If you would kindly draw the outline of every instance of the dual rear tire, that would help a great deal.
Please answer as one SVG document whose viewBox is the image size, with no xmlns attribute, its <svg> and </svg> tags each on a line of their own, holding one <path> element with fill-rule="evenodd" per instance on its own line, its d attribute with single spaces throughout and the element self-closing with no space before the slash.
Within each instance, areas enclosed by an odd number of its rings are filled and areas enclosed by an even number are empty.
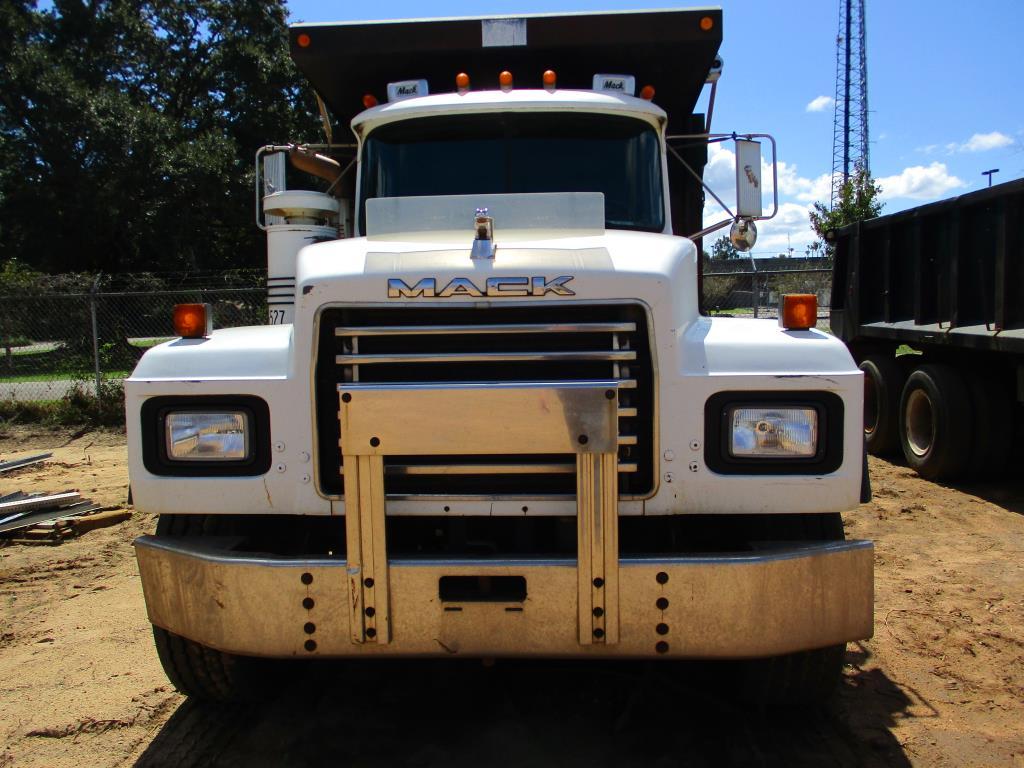
<svg viewBox="0 0 1024 768">
<path fill-rule="evenodd" d="M 950 481 L 997 476 L 1005 467 L 1011 444 L 1014 405 L 1000 375 L 986 369 L 966 369 L 943 363 L 925 363 L 910 370 L 894 357 L 883 355 L 870 355 L 859 365 L 865 376 L 865 437 L 868 451 L 874 455 L 887 456 L 902 453 L 908 465 L 924 478 L 935 481 Z"/>
</svg>

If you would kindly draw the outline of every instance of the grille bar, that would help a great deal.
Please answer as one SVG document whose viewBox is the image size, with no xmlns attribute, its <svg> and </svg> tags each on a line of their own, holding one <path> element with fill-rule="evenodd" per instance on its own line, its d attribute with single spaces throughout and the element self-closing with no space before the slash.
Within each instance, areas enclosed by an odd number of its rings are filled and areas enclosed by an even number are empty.
<svg viewBox="0 0 1024 768">
<path fill-rule="evenodd" d="M 622 498 L 643 498 L 654 486 L 654 380 L 647 316 L 639 304 L 503 305 L 499 302 L 485 306 L 339 307 L 325 309 L 321 319 L 317 373 L 321 481 L 326 492 L 341 494 L 337 385 L 346 383 L 475 384 L 533 381 L 557 383 L 590 380 L 615 381 L 617 388 L 619 490 Z M 576 466 L 568 455 L 507 456 L 498 453 L 473 457 L 459 455 L 456 444 L 445 455 L 388 457 L 385 462 L 388 498 L 568 497 L 574 494 Z M 494 419 L 516 419 L 516 413 L 495 413 Z"/>
<path fill-rule="evenodd" d="M 575 474 L 577 470 L 576 463 L 538 463 L 536 464 L 457 464 L 435 465 L 389 465 L 385 467 L 386 474 L 406 476 L 417 475 L 434 475 L 438 476 L 449 475 L 506 474 Z M 620 473 L 638 472 L 638 465 L 634 463 L 620 463 L 617 468 Z"/>
<path fill-rule="evenodd" d="M 344 354 L 336 356 L 336 363 L 340 365 L 446 363 L 538 362 L 556 362 L 602 360 L 615 361 L 631 361 L 636 359 L 636 352 L 621 350 L 595 350 L 589 351 L 515 352 L 489 352 L 418 354 L 414 353 L 392 354 Z"/>
<path fill-rule="evenodd" d="M 406 335 L 410 336 L 421 335 L 519 334 L 540 333 L 628 333 L 636 331 L 636 324 L 631 322 L 612 322 L 608 323 L 561 323 L 535 324 L 498 324 L 406 326 L 348 327 L 335 328 L 335 335 L 339 337 L 360 337 Z"/>
</svg>

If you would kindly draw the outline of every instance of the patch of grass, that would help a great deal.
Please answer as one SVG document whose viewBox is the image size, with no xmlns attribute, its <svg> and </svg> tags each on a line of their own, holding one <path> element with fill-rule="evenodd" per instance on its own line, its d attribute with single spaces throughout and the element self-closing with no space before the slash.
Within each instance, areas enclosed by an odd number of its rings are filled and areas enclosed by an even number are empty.
<svg viewBox="0 0 1024 768">
<path fill-rule="evenodd" d="M 176 338 L 177 337 L 160 337 L 158 338 L 136 339 L 129 340 L 129 343 L 133 346 L 140 349 L 148 349 Z"/>
<path fill-rule="evenodd" d="M 897 349 L 895 354 L 897 357 L 907 355 L 921 355 L 924 353 L 920 350 L 916 350 L 905 344 L 901 344 Z"/>
<path fill-rule="evenodd" d="M 102 426 L 124 426 L 124 394 L 123 383 L 119 381 L 102 381 L 98 398 L 95 393 L 93 384 L 79 381 L 72 390 L 59 400 L 25 402 L 8 399 L 0 400 L 0 428 L 4 424 L 25 424 L 32 423 L 56 426 L 93 425 Z"/>
<path fill-rule="evenodd" d="M 80 370 L 69 370 L 46 373 L 9 376 L 0 375 L 0 386 L 6 383 L 45 382 L 57 380 L 67 380 L 80 378 L 81 374 Z M 105 378 L 110 379 L 121 379 L 129 377 L 130 371 L 124 370 L 119 371 L 104 371 L 100 374 Z"/>
</svg>

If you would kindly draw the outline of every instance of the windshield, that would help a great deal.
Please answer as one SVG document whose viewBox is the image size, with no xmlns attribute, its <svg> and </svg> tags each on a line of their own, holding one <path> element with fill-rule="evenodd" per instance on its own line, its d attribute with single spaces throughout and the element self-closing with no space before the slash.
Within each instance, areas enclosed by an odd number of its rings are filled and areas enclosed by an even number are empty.
<svg viewBox="0 0 1024 768">
<path fill-rule="evenodd" d="M 363 146 L 359 230 L 365 233 L 365 200 L 379 197 L 568 192 L 603 192 L 607 228 L 661 231 L 665 228 L 658 134 L 648 123 L 632 118 L 597 114 L 550 113 L 507 113 L 418 118 L 384 125 L 371 132 Z"/>
</svg>

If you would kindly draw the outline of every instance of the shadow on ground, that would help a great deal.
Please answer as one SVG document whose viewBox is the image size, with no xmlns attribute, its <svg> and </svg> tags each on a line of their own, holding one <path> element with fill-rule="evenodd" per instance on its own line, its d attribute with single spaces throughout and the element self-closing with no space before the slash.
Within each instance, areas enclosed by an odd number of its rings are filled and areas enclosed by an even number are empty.
<svg viewBox="0 0 1024 768">
<path fill-rule="evenodd" d="M 308 665 L 290 686 L 265 703 L 234 707 L 212 706 L 187 701 L 170 718 L 136 765 L 141 766 L 412 766 L 418 768 L 461 766 L 776 766 L 910 766 L 891 730 L 897 717 L 905 716 L 911 700 L 879 671 L 861 672 L 864 652 L 851 645 L 852 670 L 830 706 L 806 713 L 756 713 L 729 701 L 728 677 L 719 664 L 503 662 L 487 669 L 478 662 L 427 661 Z"/>
</svg>

